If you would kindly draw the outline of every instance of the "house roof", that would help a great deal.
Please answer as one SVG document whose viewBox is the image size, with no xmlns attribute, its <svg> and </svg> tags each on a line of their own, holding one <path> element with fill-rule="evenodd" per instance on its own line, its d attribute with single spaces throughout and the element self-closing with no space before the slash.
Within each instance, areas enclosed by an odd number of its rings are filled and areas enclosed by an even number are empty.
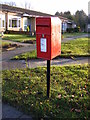
<svg viewBox="0 0 90 120">
<path fill-rule="evenodd" d="M 56 16 L 58 17 L 62 20 L 61 21 L 69 23 L 73 23 L 73 21 L 67 18 L 60 16 Z"/>
<path fill-rule="evenodd" d="M 31 15 L 34 16 L 32 15 L 37 16 L 55 16 L 50 14 L 40 12 L 27 9 L 16 7 L 3 4 L 2 5 L 2 11 L 8 12 L 12 12 L 16 13 L 25 14 Z"/>
<path fill-rule="evenodd" d="M 32 16 L 30 17 L 43 16 L 51 16 L 55 17 L 55 16 L 60 18 L 62 22 L 63 21 L 64 21 L 68 23 L 68 21 L 72 23 L 72 21 L 67 18 L 60 16 L 53 15 L 41 12 L 27 9 L 22 8 L 13 6 L 11 6 L 4 4 L 0 4 L 0 5 L 2 9 L 2 11 L 16 13 L 21 14 L 23 16 L 28 16 L 26 17 Z"/>
</svg>

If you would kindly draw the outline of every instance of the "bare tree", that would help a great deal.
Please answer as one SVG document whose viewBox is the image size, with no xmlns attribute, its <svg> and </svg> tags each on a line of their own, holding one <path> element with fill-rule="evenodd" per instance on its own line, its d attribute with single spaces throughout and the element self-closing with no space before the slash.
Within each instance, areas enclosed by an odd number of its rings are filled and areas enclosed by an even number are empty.
<svg viewBox="0 0 90 120">
<path fill-rule="evenodd" d="M 28 9 L 31 9 L 31 4 L 29 2 L 28 7 Z"/>
<path fill-rule="evenodd" d="M 26 1 L 25 3 L 25 9 L 27 9 L 27 7 L 28 3 Z"/>
<path fill-rule="evenodd" d="M 16 3 L 11 1 L 12 2 L 5 2 L 1 3 L 4 4 L 12 6 L 16 6 Z"/>
<path fill-rule="evenodd" d="M 26 9 L 30 9 L 31 8 L 31 4 L 27 2 L 25 2 L 24 7 Z"/>
<path fill-rule="evenodd" d="M 9 5 L 12 6 L 16 6 L 16 3 L 14 2 L 10 2 Z"/>
</svg>

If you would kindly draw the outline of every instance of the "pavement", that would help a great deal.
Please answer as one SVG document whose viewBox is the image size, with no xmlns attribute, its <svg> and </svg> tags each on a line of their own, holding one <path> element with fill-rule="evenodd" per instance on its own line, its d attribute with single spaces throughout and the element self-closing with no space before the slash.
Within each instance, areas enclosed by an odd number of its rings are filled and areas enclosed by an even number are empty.
<svg viewBox="0 0 90 120">
<path fill-rule="evenodd" d="M 11 59 L 13 56 L 18 55 L 22 53 L 23 53 L 34 50 L 36 49 L 36 45 L 35 44 L 31 44 L 27 46 L 25 46 L 18 48 L 15 49 L 10 51 L 6 51 L 2 52 L 2 61 L 6 61 Z"/>
<path fill-rule="evenodd" d="M 27 62 L 24 60 L 12 60 L 14 61 L 10 60 L 4 61 L 2 63 L 2 70 L 11 69 L 22 68 L 26 68 L 26 67 L 30 68 L 34 68 L 40 66 L 46 66 L 47 65 L 47 61 L 42 59 L 36 59 L 34 60 L 28 60 Z M 51 60 L 51 66 L 54 65 L 61 65 L 59 66 L 65 65 L 69 65 L 74 64 L 72 65 L 77 64 L 83 64 L 88 63 L 88 62 L 90 59 L 90 57 L 80 57 L 78 58 L 71 59 L 69 58 L 59 58 Z"/>
<path fill-rule="evenodd" d="M 26 64 L 25 60 L 12 60 L 10 59 L 16 55 L 18 55 L 25 52 L 31 51 L 36 49 L 36 45 L 32 44 L 23 44 L 23 47 L 21 47 L 11 51 L 6 51 L 2 53 L 2 58 L 0 58 L 0 65 L 2 65 L 2 70 L 11 69 L 22 68 L 26 68 Z M 2 112 L 2 116 L 3 120 L 7 118 L 10 118 L 12 120 L 17 118 L 23 120 L 21 119 L 25 119 L 32 120 L 32 115 L 29 115 L 29 116 L 25 114 L 24 113 L 19 111 L 15 108 L 9 105 L 9 104 L 3 104 L 5 103 L 0 104 L 1 111 L 0 112 L 0 117 Z M 64 65 L 79 64 L 84 64 L 89 62 L 90 57 L 78 57 L 80 58 L 71 59 L 65 58 L 67 59 L 61 58 L 59 58 L 51 60 L 51 65 L 62 65 L 60 66 Z M 34 68 L 38 66 L 45 66 L 47 65 L 47 61 L 46 60 L 38 59 L 34 59 L 36 60 L 31 60 L 27 61 L 27 64 L 29 68 Z M 84 37 L 88 37 L 88 35 L 84 35 L 80 36 L 71 38 L 66 38 L 61 41 L 64 42 L 74 39 L 73 40 L 77 38 Z M 19 43 L 20 45 L 23 43 Z M 16 42 L 15 43 L 16 45 Z"/>
<path fill-rule="evenodd" d="M 32 120 L 32 115 L 26 115 L 22 112 L 18 111 L 17 109 L 13 107 L 8 104 L 2 104 L 2 117 L 3 119 L 7 119 L 8 118 L 12 120 L 17 118 L 21 120 L 23 119 L 24 120 L 24 119 L 27 120 L 25 119 Z"/>
<path fill-rule="evenodd" d="M 88 34 L 83 34 L 85 35 L 76 36 L 65 38 L 61 41 L 64 42 L 66 42 L 72 40 L 74 40 L 78 38 L 89 37 Z"/>
</svg>

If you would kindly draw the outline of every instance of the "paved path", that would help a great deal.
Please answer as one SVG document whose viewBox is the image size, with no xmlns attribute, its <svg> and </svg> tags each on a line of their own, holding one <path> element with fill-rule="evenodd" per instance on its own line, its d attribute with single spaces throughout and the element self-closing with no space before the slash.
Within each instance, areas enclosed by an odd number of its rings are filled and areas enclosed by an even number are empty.
<svg viewBox="0 0 90 120">
<path fill-rule="evenodd" d="M 37 47 L 33 44 L 28 45 L 30 46 L 26 46 L 18 48 L 17 48 L 14 50 L 2 52 L 2 61 L 6 61 L 11 59 L 13 56 L 18 55 L 22 53 L 23 53 L 37 49 L 35 48 Z"/>
<path fill-rule="evenodd" d="M 32 120 L 32 115 L 26 115 L 19 111 L 15 108 L 7 104 L 2 104 L 2 118 L 5 119 L 10 118 L 10 120 L 12 120 L 18 118 L 21 120 L 27 120 L 25 119 Z"/>
<path fill-rule="evenodd" d="M 2 55 L 2 60 L 0 57 L 0 65 L 2 62 L 2 68 L 3 70 L 8 69 L 23 68 L 27 67 L 26 66 L 25 60 L 17 60 L 19 61 L 12 60 L 14 61 L 10 60 L 13 56 L 18 55 L 22 53 L 34 50 L 36 47 L 36 46 L 32 44 L 32 45 L 27 44 L 23 44 L 24 47 L 18 48 L 14 50 L 10 51 L 3 52 Z M 29 118 L 27 119 L 32 120 L 32 116 L 31 115 L 29 116 L 25 115 L 25 114 L 19 111 L 15 108 L 10 106 L 11 105 L 5 104 L 1 105 L 4 107 L 2 107 L 3 115 L 2 113 L 3 118 L 26 118 L 24 119 Z M 89 56 L 89 58 L 87 57 L 82 57 L 78 58 L 73 59 L 75 60 L 71 59 L 65 59 L 61 58 L 55 59 L 51 61 L 51 65 L 64 65 L 77 64 L 81 64 L 88 63 L 88 61 L 90 58 Z M 46 66 L 46 60 L 38 59 L 34 60 L 30 60 L 26 63 L 28 63 L 28 67 L 30 68 L 34 67 L 32 68 L 39 66 Z M 72 38 L 66 38 L 61 41 L 64 42 L 65 42 L 69 40 L 76 39 L 76 37 Z M 84 35 L 83 37 L 85 37 Z M 15 43 L 16 45 L 16 42 Z M 21 46 L 21 43 L 20 44 Z"/>
<path fill-rule="evenodd" d="M 81 64 L 88 63 L 88 62 L 90 58 L 86 57 L 82 57 L 80 58 L 76 58 L 73 60 L 74 59 L 69 59 L 65 58 L 67 59 L 63 58 L 59 58 L 51 60 L 51 66 L 55 65 L 59 66 L 68 65 L 74 64 L 72 65 L 77 64 Z M 40 66 L 47 66 L 47 61 L 45 60 L 40 59 L 38 60 L 39 59 L 36 60 L 32 61 L 34 60 L 29 60 L 28 63 L 28 67 L 30 68 L 34 68 Z"/>
<path fill-rule="evenodd" d="M 80 58 L 71 59 L 65 58 L 67 59 L 63 58 L 60 58 L 51 60 L 51 65 L 62 65 L 60 66 L 64 65 L 79 64 L 81 64 L 88 63 L 88 62 L 90 59 L 90 57 L 78 57 Z M 3 70 L 8 69 L 22 68 L 26 68 L 27 67 L 26 64 L 25 60 L 16 60 L 18 61 L 14 60 L 13 61 L 11 60 L 6 60 L 8 61 L 3 61 L 2 64 L 2 68 Z M 46 66 L 47 65 L 47 61 L 42 59 L 37 59 L 33 60 L 29 60 L 27 63 L 29 68 L 34 68 L 40 66 Z"/>
<path fill-rule="evenodd" d="M 78 38 L 88 37 L 88 34 L 84 34 L 86 35 L 75 36 L 67 38 L 65 38 L 61 41 L 63 42 L 66 42 L 72 40 L 74 40 Z"/>
</svg>

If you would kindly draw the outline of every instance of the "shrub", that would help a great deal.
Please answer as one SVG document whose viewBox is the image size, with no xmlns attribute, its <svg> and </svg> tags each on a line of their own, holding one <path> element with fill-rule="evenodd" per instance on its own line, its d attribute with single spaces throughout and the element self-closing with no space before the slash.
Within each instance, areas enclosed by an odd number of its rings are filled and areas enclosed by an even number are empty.
<svg viewBox="0 0 90 120">
<path fill-rule="evenodd" d="M 67 30 L 66 30 L 68 33 L 72 33 L 73 32 L 73 28 L 67 28 Z"/>
<path fill-rule="evenodd" d="M 70 33 L 75 32 L 79 32 L 80 28 L 79 30 L 79 27 L 75 27 L 77 28 L 67 28 L 67 32 Z"/>
<path fill-rule="evenodd" d="M 79 27 L 77 27 L 73 29 L 73 32 L 79 32 Z"/>
</svg>

